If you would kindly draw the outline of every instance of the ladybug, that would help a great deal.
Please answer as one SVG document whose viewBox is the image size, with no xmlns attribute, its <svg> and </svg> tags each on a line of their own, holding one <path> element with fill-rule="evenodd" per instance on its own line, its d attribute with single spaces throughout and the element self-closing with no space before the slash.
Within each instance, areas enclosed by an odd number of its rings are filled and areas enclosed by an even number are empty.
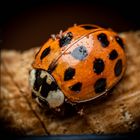
<svg viewBox="0 0 140 140">
<path fill-rule="evenodd" d="M 80 25 L 75 25 L 67 29 L 67 30 L 56 35 L 52 35 L 49 39 L 40 49 L 35 56 L 35 59 L 32 65 L 33 68 L 30 72 L 30 78 L 29 78 L 33 96 L 40 104 L 44 103 L 51 109 L 58 108 L 66 102 L 72 104 L 76 104 L 93 100 L 103 95 L 109 91 L 113 87 L 117 84 L 122 77 L 126 68 L 125 44 L 122 38 L 115 32 L 109 29 L 105 29 L 101 27 L 95 25 L 89 24 L 84 24 Z"/>
</svg>

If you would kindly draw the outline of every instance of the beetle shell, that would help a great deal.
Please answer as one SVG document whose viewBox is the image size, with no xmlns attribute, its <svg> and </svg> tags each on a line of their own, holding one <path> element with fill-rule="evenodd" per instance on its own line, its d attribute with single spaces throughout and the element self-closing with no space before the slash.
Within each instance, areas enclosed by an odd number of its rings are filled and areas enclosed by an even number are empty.
<svg viewBox="0 0 140 140">
<path fill-rule="evenodd" d="M 105 29 L 95 25 L 86 24 L 82 25 L 77 25 L 69 28 L 64 32 L 59 35 L 53 37 L 48 40 L 40 49 L 38 53 L 36 54 L 35 59 L 33 66 L 34 69 L 41 70 L 45 71 L 50 74 L 58 87 L 57 88 L 64 94 L 65 98 L 74 103 L 86 102 L 87 101 L 92 100 L 102 95 L 112 88 L 122 77 L 126 68 L 126 58 L 124 48 L 125 50 L 124 40 L 115 32 L 111 30 Z M 43 96 L 42 94 L 38 96 Z"/>
</svg>

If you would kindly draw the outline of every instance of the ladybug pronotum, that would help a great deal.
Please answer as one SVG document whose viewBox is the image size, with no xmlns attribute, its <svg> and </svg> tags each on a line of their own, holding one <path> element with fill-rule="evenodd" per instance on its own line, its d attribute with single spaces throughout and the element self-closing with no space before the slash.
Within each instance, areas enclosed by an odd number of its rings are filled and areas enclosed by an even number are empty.
<svg viewBox="0 0 140 140">
<path fill-rule="evenodd" d="M 95 25 L 87 24 L 82 25 L 76 25 L 61 33 L 57 35 L 53 35 L 44 45 L 39 51 L 36 55 L 33 64 L 33 68 L 30 73 L 30 83 L 33 95 L 40 103 L 44 103 L 51 108 L 58 108 L 66 102 L 73 104 L 90 101 L 99 97 L 107 92 L 116 85 L 123 75 L 126 67 L 126 58 L 124 48 L 124 43 L 117 33 L 111 30 L 105 29 Z"/>
</svg>

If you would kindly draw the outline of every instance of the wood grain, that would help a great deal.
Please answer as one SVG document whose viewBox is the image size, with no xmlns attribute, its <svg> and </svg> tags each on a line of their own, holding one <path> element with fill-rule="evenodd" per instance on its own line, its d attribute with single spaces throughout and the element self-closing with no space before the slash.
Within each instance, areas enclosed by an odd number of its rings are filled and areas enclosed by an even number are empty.
<svg viewBox="0 0 140 140">
<path fill-rule="evenodd" d="M 0 107 L 0 121 L 2 125 L 2 129 L 7 132 L 14 134 L 21 135 L 40 135 L 63 134 L 75 134 L 108 133 L 119 133 L 130 132 L 135 131 L 140 129 L 140 31 L 121 33 L 121 35 L 126 39 L 127 69 L 125 74 L 123 78 L 108 97 L 108 98 L 103 99 L 98 103 L 93 103 L 83 104 L 81 109 L 79 113 L 68 116 L 70 117 L 60 116 L 59 117 L 51 112 L 45 110 L 39 106 L 37 104 L 31 97 L 31 93 L 28 80 L 29 72 L 35 54 L 39 48 L 33 48 L 27 51 L 21 52 L 14 50 L 2 50 L 0 63 L 1 69 L 1 76 L 0 74 L 1 82 Z"/>
</svg>

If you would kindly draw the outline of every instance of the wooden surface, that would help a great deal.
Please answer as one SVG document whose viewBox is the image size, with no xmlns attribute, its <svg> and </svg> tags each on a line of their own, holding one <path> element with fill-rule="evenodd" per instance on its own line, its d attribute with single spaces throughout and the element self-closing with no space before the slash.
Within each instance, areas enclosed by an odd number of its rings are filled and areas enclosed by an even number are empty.
<svg viewBox="0 0 140 140">
<path fill-rule="evenodd" d="M 126 39 L 127 69 L 123 79 L 120 82 L 114 89 L 109 96 L 98 103 L 94 103 L 84 104 L 80 112 L 67 117 L 59 116 L 59 117 L 51 112 L 45 110 L 37 105 L 31 97 L 31 93 L 28 80 L 29 72 L 35 54 L 38 48 L 33 48 L 29 50 L 22 52 L 17 51 L 13 50 L 2 50 L 1 55 L 1 76 L 0 74 L 1 82 L 0 107 L 0 122 L 2 125 L 1 132 L 8 132 L 13 134 L 22 135 L 32 135 L 65 134 L 74 134 L 109 133 L 118 133 L 131 132 L 140 129 L 140 31 L 122 33 L 120 34 Z"/>
</svg>

